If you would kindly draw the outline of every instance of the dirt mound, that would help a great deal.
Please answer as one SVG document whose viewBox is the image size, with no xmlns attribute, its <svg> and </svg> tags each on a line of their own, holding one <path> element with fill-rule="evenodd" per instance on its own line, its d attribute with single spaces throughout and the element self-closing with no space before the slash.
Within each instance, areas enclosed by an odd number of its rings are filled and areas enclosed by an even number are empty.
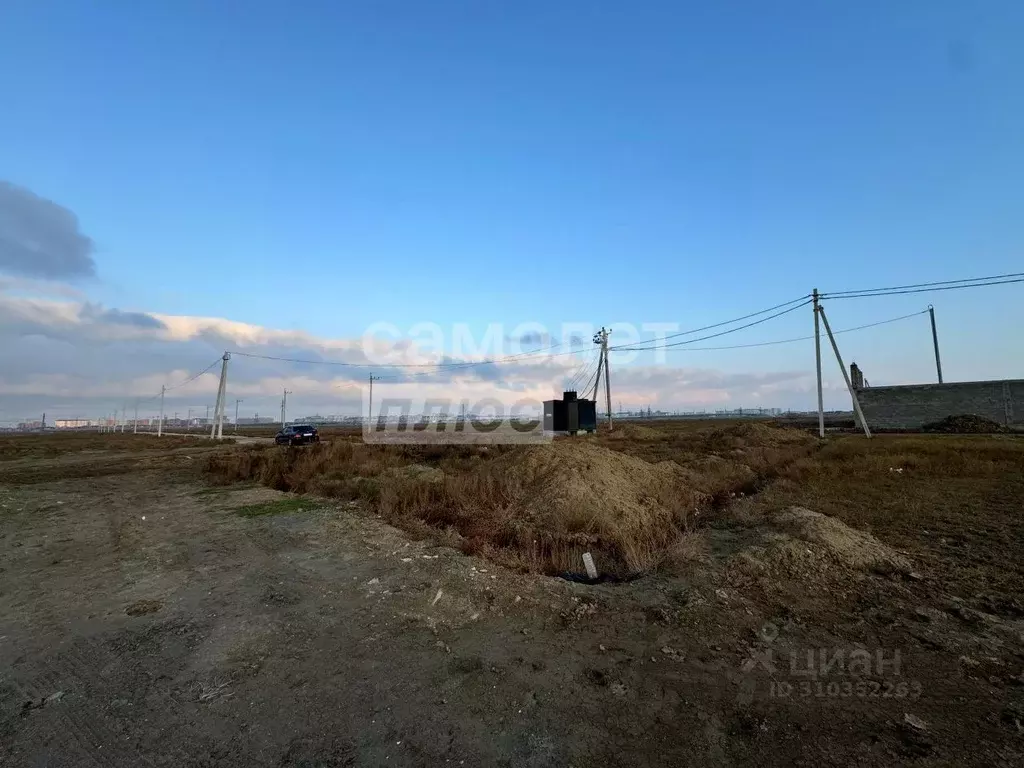
<svg viewBox="0 0 1024 768">
<path fill-rule="evenodd" d="M 557 441 L 551 444 L 530 447 L 499 458 L 499 471 L 516 476 L 524 492 L 512 501 L 509 518 L 521 541 L 525 537 L 538 544 L 578 544 L 581 552 L 588 546 L 611 556 L 613 568 L 634 572 L 649 567 L 656 551 L 678 535 L 689 517 L 706 500 L 706 496 L 692 486 L 689 474 L 670 461 L 655 464 L 584 441 Z"/>
<path fill-rule="evenodd" d="M 667 435 L 658 429 L 644 425 L 626 422 L 619 422 L 615 426 L 613 431 L 607 435 L 609 439 L 640 440 L 651 440 L 664 439 Z"/>
<path fill-rule="evenodd" d="M 1010 431 L 1007 427 L 989 419 L 971 414 L 949 416 L 941 420 L 926 424 L 922 427 L 922 431 L 926 432 L 960 434 L 979 434 L 1002 433 Z"/>
<path fill-rule="evenodd" d="M 701 435 L 708 449 L 730 449 L 773 448 L 787 446 L 809 445 L 817 439 L 805 430 L 780 426 L 765 422 L 755 421 L 754 422 L 735 424 L 723 427 L 717 427 L 702 431 Z"/>
<path fill-rule="evenodd" d="M 785 511 L 772 515 L 765 530 L 763 543 L 743 551 L 739 556 L 747 564 L 759 569 L 794 571 L 809 575 L 837 566 L 852 570 L 889 574 L 910 572 L 910 562 L 870 534 L 850 527 L 838 519 L 800 507 L 791 507 Z"/>
</svg>

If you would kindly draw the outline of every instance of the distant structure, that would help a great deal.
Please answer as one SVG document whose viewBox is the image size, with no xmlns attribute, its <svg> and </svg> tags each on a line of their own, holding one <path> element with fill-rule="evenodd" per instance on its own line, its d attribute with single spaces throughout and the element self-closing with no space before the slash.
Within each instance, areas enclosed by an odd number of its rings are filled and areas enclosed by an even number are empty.
<svg viewBox="0 0 1024 768">
<path fill-rule="evenodd" d="M 575 434 L 582 432 L 594 433 L 597 428 L 596 401 L 578 398 L 576 390 L 564 391 L 562 400 L 544 401 L 544 431 L 549 432 Z"/>
<path fill-rule="evenodd" d="M 1018 379 L 918 384 L 909 385 L 873 386 L 865 379 L 862 369 L 855 362 L 850 365 L 850 382 L 856 394 L 869 427 L 873 429 L 918 429 L 931 422 L 939 421 L 947 417 L 967 414 L 979 416 L 1014 429 L 1024 428 L 1024 380 Z"/>
</svg>

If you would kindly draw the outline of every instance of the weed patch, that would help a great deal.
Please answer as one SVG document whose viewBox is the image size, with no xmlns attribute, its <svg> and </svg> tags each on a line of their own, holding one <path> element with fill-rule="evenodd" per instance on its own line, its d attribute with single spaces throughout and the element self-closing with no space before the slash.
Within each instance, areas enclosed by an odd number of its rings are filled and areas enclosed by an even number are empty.
<svg viewBox="0 0 1024 768">
<path fill-rule="evenodd" d="M 293 514 L 312 509 L 318 506 L 315 501 L 303 498 L 286 498 L 272 501 L 238 507 L 233 511 L 238 515 L 247 518 L 253 518 L 274 515 Z"/>
</svg>

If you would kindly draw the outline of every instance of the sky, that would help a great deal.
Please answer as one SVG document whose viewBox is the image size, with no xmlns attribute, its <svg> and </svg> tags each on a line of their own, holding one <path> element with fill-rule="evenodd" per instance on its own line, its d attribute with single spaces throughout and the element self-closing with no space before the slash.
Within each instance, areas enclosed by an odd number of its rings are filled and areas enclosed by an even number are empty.
<svg viewBox="0 0 1024 768">
<path fill-rule="evenodd" d="M 442 351 L 457 360 L 456 326 L 478 339 L 499 326 L 490 356 L 519 352 L 520 324 L 532 322 L 560 341 L 565 323 L 613 327 L 612 342 L 651 322 L 689 329 L 736 317 L 807 294 L 1020 271 L 1024 228 L 1024 5 L 1014 1 L 798 2 L 275 2 L 7 0 L 0 13 L 0 421 L 49 412 L 93 417 L 185 379 L 230 351 L 366 363 L 359 341 L 374 324 L 389 324 L 388 341 L 416 361 L 429 360 L 416 336 L 424 323 L 443 330 Z M 613 356 L 613 399 L 627 407 L 682 409 L 753 407 L 811 408 L 814 404 L 814 345 L 806 342 L 759 348 Z M 830 321 L 839 330 L 936 306 L 946 380 L 1024 377 L 1022 285 L 827 303 Z M 297 410 L 356 413 L 369 369 L 294 364 L 234 357 L 228 396 L 273 414 L 283 387 L 294 388 Z M 593 356 L 586 331 L 584 353 L 393 381 L 395 393 L 550 398 Z M 927 315 L 840 337 L 845 361 L 857 360 L 873 384 L 931 381 L 935 376 Z M 800 337 L 813 330 L 807 308 L 714 341 L 724 345 Z M 210 374 L 175 392 L 174 406 L 198 408 L 212 400 L 217 378 Z M 826 359 L 826 405 L 845 409 L 849 403 L 835 359 Z"/>
</svg>

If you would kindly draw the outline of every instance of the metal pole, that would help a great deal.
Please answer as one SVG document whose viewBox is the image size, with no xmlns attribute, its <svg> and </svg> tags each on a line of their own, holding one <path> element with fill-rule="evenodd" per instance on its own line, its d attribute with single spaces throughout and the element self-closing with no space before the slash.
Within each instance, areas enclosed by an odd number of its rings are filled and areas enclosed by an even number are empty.
<svg viewBox="0 0 1024 768">
<path fill-rule="evenodd" d="M 815 350 L 817 389 L 818 421 L 819 431 L 819 437 L 824 439 L 825 433 L 824 422 L 823 393 L 821 359 L 820 335 L 819 312 L 819 296 L 818 291 L 815 287 L 812 292 L 813 302 L 814 324 Z"/>
<path fill-rule="evenodd" d="M 166 388 L 164 385 L 161 389 L 160 408 L 160 414 L 158 426 L 158 437 L 162 435 L 162 429 L 164 418 L 164 400 Z"/>
<path fill-rule="evenodd" d="M 861 408 L 856 391 L 852 385 L 848 372 L 843 362 L 837 345 L 835 341 L 825 314 L 823 308 L 819 306 L 818 310 L 835 354 L 837 360 L 844 377 L 845 382 L 851 395 L 856 414 L 863 428 L 866 437 L 871 438 L 871 433 Z"/>
<path fill-rule="evenodd" d="M 934 309 L 931 303 L 928 307 L 930 317 L 934 348 L 935 360 L 937 371 L 938 383 L 943 384 L 943 379 L 936 326 Z"/>
</svg>

